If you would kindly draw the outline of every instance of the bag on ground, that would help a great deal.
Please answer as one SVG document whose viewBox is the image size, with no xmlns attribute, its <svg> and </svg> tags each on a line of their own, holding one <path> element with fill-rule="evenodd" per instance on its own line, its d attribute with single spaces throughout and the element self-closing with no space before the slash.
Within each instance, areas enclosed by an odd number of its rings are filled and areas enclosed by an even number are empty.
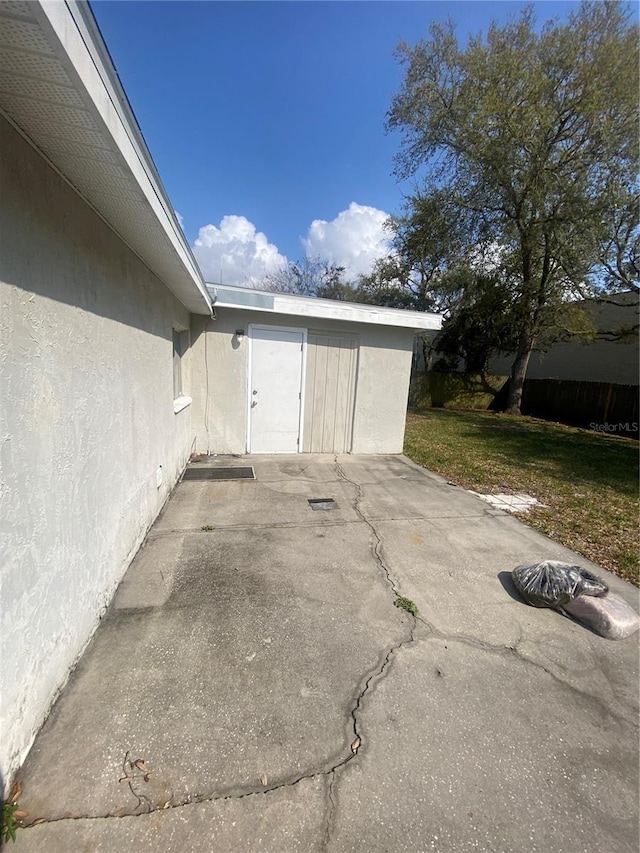
<svg viewBox="0 0 640 853">
<path fill-rule="evenodd" d="M 628 603 L 618 595 L 610 593 L 604 597 L 581 596 L 565 605 L 563 609 L 582 624 L 587 626 L 600 635 L 606 638 L 615 640 L 624 639 L 640 629 L 640 617 Z"/>
<path fill-rule="evenodd" d="M 526 602 L 536 607 L 561 608 L 581 596 L 606 596 L 609 587 L 598 577 L 582 567 L 552 560 L 548 560 L 533 564 L 517 566 L 512 572 L 514 584 Z"/>
</svg>

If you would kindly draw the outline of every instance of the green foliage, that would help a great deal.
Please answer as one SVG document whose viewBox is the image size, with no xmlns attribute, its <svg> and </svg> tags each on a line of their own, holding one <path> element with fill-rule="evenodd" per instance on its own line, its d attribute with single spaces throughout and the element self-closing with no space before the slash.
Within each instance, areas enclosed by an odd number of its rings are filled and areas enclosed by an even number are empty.
<svg viewBox="0 0 640 853">
<path fill-rule="evenodd" d="M 387 126 L 402 132 L 402 150 L 397 159 L 397 173 L 403 178 L 422 170 L 429 175 L 395 224 L 395 249 L 412 268 L 422 263 L 430 292 L 451 316 L 454 330 L 465 335 L 473 362 L 483 358 L 478 336 L 486 335 L 489 348 L 500 344 L 501 329 L 494 326 L 485 296 L 496 297 L 497 277 L 509 310 L 503 313 L 516 338 L 510 410 L 518 410 L 526 368 L 533 346 L 543 337 L 547 343 L 567 329 L 558 314 L 571 299 L 586 298 L 608 287 L 637 286 L 638 186 L 638 28 L 620 2 L 583 2 L 563 25 L 552 22 L 537 30 L 531 7 L 516 21 L 501 27 L 493 23 L 485 38 L 479 36 L 460 46 L 451 23 L 432 25 L 429 38 L 412 47 L 401 43 L 397 54 L 406 68 L 404 83 L 391 105 Z M 450 283 L 458 268 L 477 274 L 463 289 L 464 300 Z M 449 251 L 436 251 L 444 235 L 449 235 Z"/>
<path fill-rule="evenodd" d="M 394 308 L 416 308 L 416 298 L 404 277 L 404 271 L 396 258 L 390 256 L 376 261 L 372 271 L 369 275 L 363 275 L 359 277 L 354 293 L 355 300 L 362 303 L 379 305 Z"/>
<path fill-rule="evenodd" d="M 204 532 L 212 532 L 214 529 L 214 527 L 210 525 L 207 524 L 202 526 L 201 529 Z"/>
<path fill-rule="evenodd" d="M 405 597 L 398 596 L 394 602 L 394 605 L 400 609 L 402 609 L 411 614 L 412 616 L 417 617 L 419 612 L 417 605 L 410 599 Z"/>
<path fill-rule="evenodd" d="M 474 374 L 486 373 L 490 357 L 498 352 L 512 352 L 518 343 L 510 303 L 511 295 L 509 285 L 500 271 L 484 272 L 470 265 L 462 265 L 444 274 L 439 285 L 441 292 L 447 294 L 453 305 L 435 342 L 438 352 L 446 356 L 460 356 L 464 359 L 466 372 Z"/>
<path fill-rule="evenodd" d="M 409 394 L 409 404 L 411 409 L 420 411 L 431 408 L 441 408 L 471 410 L 487 410 L 491 405 L 508 377 L 483 374 L 464 374 L 456 372 L 444 372 L 432 370 L 425 373 L 417 373 L 412 376 Z"/>
<path fill-rule="evenodd" d="M 301 260 L 292 262 L 282 269 L 270 275 L 265 279 L 264 286 L 266 290 L 297 295 L 344 299 L 349 295 L 351 289 L 344 277 L 345 271 L 343 267 L 317 258 L 311 259 L 306 257 Z"/>
<path fill-rule="evenodd" d="M 2 809 L 2 838 L 6 844 L 10 839 L 15 842 L 16 832 L 20 825 L 14 813 L 18 810 L 18 804 L 14 803 L 4 802 Z"/>
</svg>

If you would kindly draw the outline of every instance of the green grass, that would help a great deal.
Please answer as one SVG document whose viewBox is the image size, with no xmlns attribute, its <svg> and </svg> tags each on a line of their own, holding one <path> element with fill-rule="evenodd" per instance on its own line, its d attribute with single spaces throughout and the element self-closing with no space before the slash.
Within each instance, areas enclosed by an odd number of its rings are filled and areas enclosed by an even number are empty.
<svg viewBox="0 0 640 853">
<path fill-rule="evenodd" d="M 15 803 L 4 802 L 2 808 L 2 828 L 0 836 L 6 844 L 9 840 L 15 842 L 16 838 L 16 832 L 20 825 L 16 817 L 15 813 L 19 806 Z"/>
<path fill-rule="evenodd" d="M 485 493 L 522 492 L 532 495 L 549 507 L 518 516 L 522 521 L 582 555 L 639 586 L 638 535 L 639 490 L 638 442 L 534 419 L 487 412 L 461 412 L 433 409 L 421 414 L 408 414 L 404 453 L 415 462 L 469 489 Z"/>
<path fill-rule="evenodd" d="M 411 599 L 404 597 L 399 596 L 394 600 L 394 605 L 399 608 L 404 610 L 409 613 L 415 617 L 417 617 L 419 612 L 417 606 Z"/>
</svg>

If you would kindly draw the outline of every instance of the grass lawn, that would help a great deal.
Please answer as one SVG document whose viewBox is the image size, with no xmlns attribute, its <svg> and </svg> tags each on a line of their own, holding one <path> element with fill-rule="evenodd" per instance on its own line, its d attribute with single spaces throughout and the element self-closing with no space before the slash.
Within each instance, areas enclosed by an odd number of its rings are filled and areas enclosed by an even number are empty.
<svg viewBox="0 0 640 853">
<path fill-rule="evenodd" d="M 430 408 L 422 414 L 408 414 L 405 442 L 405 454 L 419 464 L 467 488 L 484 493 L 522 492 L 533 495 L 549 509 L 536 509 L 518 516 L 522 521 L 631 582 L 639 586 L 638 533 L 639 489 L 638 485 L 639 469 L 638 442 L 632 439 L 618 438 L 526 417 L 518 417 L 487 412 L 462 412 Z"/>
</svg>

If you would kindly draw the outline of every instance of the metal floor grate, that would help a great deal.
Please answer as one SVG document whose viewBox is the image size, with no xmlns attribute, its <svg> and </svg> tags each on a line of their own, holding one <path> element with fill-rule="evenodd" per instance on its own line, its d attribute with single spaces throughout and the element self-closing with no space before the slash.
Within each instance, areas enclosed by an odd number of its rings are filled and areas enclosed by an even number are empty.
<svg viewBox="0 0 640 853">
<path fill-rule="evenodd" d="M 255 480 L 255 473 L 252 466 L 220 467 L 212 467 L 196 465 L 187 467 L 182 480 L 200 481 L 215 480 L 220 481 L 242 479 Z"/>
<path fill-rule="evenodd" d="M 318 499 L 308 499 L 308 502 L 312 510 L 334 510 L 339 509 L 339 506 L 335 500 L 331 498 L 320 498 Z"/>
</svg>

